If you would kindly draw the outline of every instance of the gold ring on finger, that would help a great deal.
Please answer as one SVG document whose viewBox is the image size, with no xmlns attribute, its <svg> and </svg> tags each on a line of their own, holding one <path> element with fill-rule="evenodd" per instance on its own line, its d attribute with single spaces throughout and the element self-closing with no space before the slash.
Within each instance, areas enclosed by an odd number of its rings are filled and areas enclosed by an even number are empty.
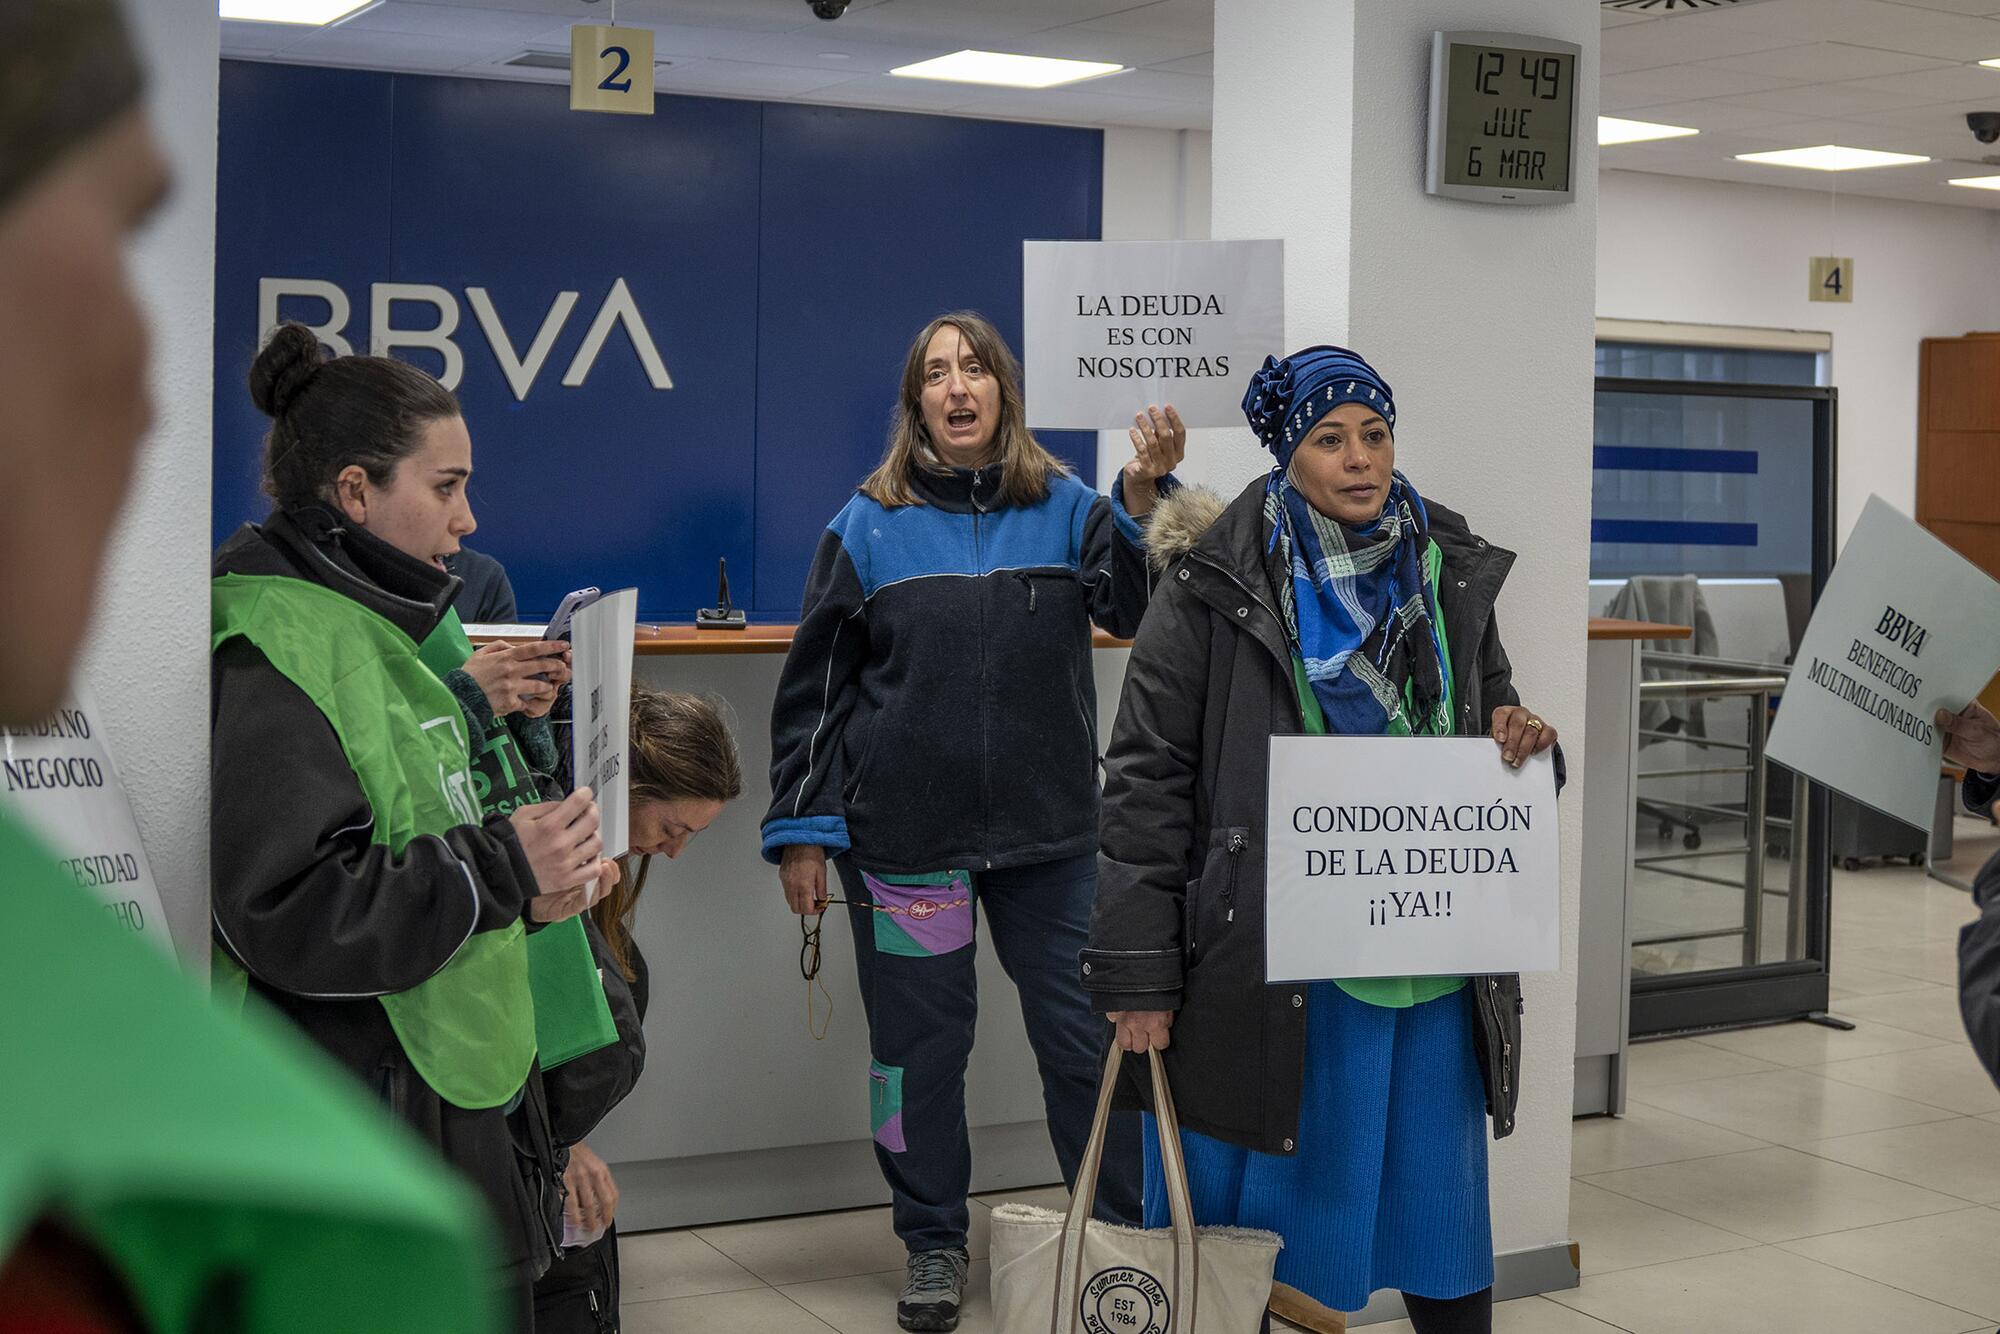
<svg viewBox="0 0 2000 1334">
<path fill-rule="evenodd" d="M 1530 718 L 1525 725 L 1539 732 L 1544 730 L 1545 725 L 1542 720 L 1534 718 Z"/>
</svg>

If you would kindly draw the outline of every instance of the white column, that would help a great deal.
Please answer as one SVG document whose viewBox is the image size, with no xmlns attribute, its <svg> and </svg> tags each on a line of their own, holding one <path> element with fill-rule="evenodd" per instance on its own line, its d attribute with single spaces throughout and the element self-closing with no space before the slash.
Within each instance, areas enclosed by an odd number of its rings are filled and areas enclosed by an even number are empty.
<svg viewBox="0 0 2000 1334">
<path fill-rule="evenodd" d="M 140 238 L 131 256 L 134 280 L 150 316 L 156 418 L 109 558 L 82 672 L 104 717 L 107 741 L 122 772 L 179 953 L 205 978 L 208 955 L 209 596 L 212 430 L 213 296 L 220 20 L 213 0 L 127 0 L 127 15 L 147 73 L 147 112 L 172 168 L 173 195 Z"/>
<path fill-rule="evenodd" d="M 1478 534 L 1519 554 L 1498 613 L 1522 698 L 1560 728 L 1571 770 L 1565 801 L 1563 969 L 1529 977 L 1518 1129 L 1492 1150 L 1495 1249 L 1546 1258 L 1567 1246 L 1571 1100 L 1585 686 L 1597 150 L 1594 145 L 1599 35 L 1596 7 L 1565 0 L 1514 0 L 1495 8 L 1426 0 L 1216 0 L 1212 234 L 1218 237 L 1281 237 L 1286 241 L 1288 346 L 1344 344 L 1370 359 L 1396 391 L 1399 465 L 1424 495 L 1465 514 Z M 1423 188 L 1431 33 L 1451 29 L 1502 29 L 1581 44 L 1575 203 L 1533 207 L 1481 205 L 1427 196 Z M 1246 429 L 1218 448 L 1209 473 L 1233 493 L 1270 466 Z M 1513 1272 L 1548 1272 L 1525 1255 Z"/>
</svg>

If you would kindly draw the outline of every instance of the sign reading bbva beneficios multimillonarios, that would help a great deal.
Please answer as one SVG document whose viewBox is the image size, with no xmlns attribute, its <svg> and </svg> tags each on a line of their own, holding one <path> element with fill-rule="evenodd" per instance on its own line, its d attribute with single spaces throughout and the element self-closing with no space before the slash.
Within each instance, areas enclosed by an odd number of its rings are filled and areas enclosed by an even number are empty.
<svg viewBox="0 0 2000 1334">
<path fill-rule="evenodd" d="M 1933 719 L 1940 708 L 1956 712 L 1980 693 L 2000 665 L 2000 585 L 1876 495 L 1871 496 L 1844 547 L 1800 643 L 1766 751 L 1770 758 L 1913 826 L 1931 828 L 1944 746 Z"/>
</svg>

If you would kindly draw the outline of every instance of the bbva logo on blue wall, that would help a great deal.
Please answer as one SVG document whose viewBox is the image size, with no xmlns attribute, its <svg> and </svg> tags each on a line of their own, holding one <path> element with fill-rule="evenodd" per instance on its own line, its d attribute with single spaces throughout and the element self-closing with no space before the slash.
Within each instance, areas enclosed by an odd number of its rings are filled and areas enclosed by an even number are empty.
<svg viewBox="0 0 2000 1334">
<path fill-rule="evenodd" d="M 939 311 L 972 306 L 1018 340 L 1023 238 L 1087 239 L 1100 234 L 1103 138 L 1097 131 L 804 105 L 663 96 L 655 117 L 578 117 L 559 86 L 228 61 L 222 62 L 216 246 L 214 540 L 269 511 L 258 484 L 267 422 L 249 400 L 244 377 L 268 328 L 287 317 L 314 327 L 333 351 L 388 353 L 436 375 L 459 396 L 474 449 L 472 545 L 506 565 L 524 615 L 548 614 L 570 588 L 638 586 L 642 618 L 675 621 L 715 601 L 717 557 L 727 557 L 733 592 L 760 620 L 792 619 L 820 533 L 880 456 L 908 339 Z M 974 208 L 939 207 L 918 187 L 942 160 L 980 163 L 981 202 Z M 1050 434 L 1044 441 L 1093 475 L 1095 436 Z"/>
<path fill-rule="evenodd" d="M 404 349 L 423 350 L 441 357 L 440 382 L 455 391 L 465 375 L 460 303 L 449 289 L 433 284 L 376 282 L 369 285 L 368 355 L 399 355 Z M 463 290 L 485 343 L 517 401 L 528 397 L 582 296 L 575 289 L 558 292 L 523 348 L 516 343 L 486 287 L 470 285 Z M 336 355 L 352 355 L 357 349 L 350 333 L 353 305 L 347 292 L 336 283 L 320 279 L 264 277 L 258 286 L 258 337 L 260 345 L 283 318 L 305 323 Z M 674 382 L 625 278 L 615 278 L 559 382 L 565 388 L 583 387 L 615 328 L 622 326 L 653 390 L 672 390 Z M 412 326 L 396 324 L 398 306 L 413 303 L 430 307 L 434 316 L 427 325 Z M 322 304 L 323 314 L 299 313 L 296 298 L 310 298 Z"/>
</svg>

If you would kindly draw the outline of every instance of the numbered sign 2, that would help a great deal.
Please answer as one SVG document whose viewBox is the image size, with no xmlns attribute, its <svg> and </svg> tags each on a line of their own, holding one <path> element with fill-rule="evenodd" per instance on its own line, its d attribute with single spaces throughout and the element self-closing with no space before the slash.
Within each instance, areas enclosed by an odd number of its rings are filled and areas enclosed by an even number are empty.
<svg viewBox="0 0 2000 1334">
<path fill-rule="evenodd" d="M 1813 301 L 1848 302 L 1853 301 L 1854 263 L 1851 257 L 1812 257 L 1810 264 L 1809 299 Z"/>
<path fill-rule="evenodd" d="M 572 28 L 570 108 L 574 110 L 643 115 L 651 115 L 655 109 L 653 31 L 645 28 L 581 25 Z"/>
</svg>

